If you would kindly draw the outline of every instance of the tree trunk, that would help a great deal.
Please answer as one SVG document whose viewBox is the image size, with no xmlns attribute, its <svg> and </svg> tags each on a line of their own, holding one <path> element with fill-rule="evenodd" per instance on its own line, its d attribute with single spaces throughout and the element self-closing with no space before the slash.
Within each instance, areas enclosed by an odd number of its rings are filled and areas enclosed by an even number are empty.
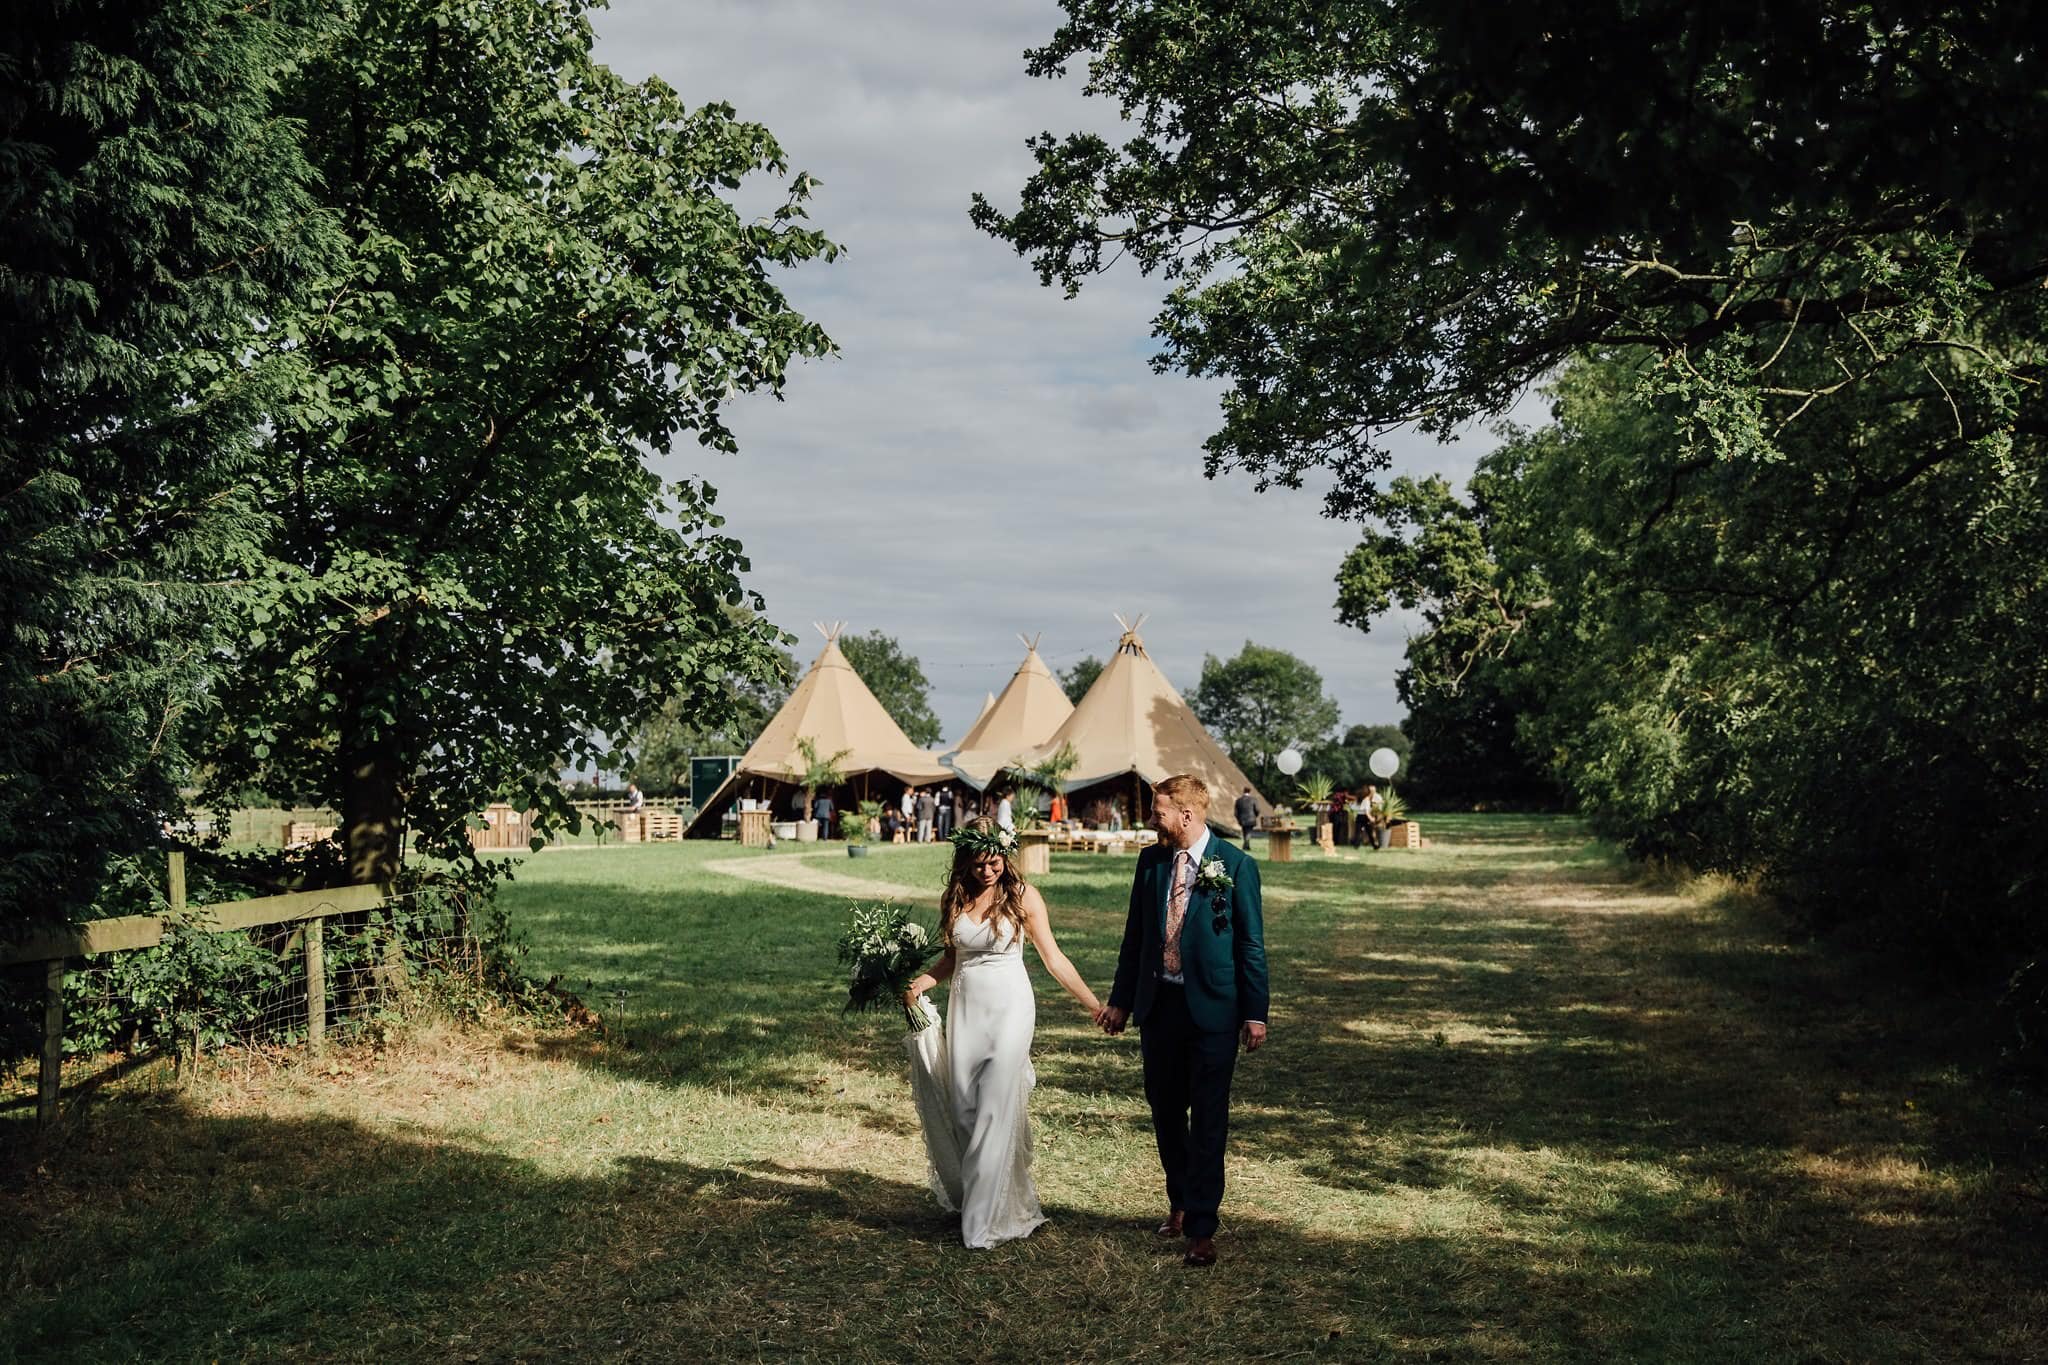
<svg viewBox="0 0 2048 1365">
<path fill-rule="evenodd" d="M 341 787 L 343 832 L 351 884 L 370 884 L 392 880 L 398 872 L 402 848 L 403 809 L 397 746 L 381 738 L 365 739 L 346 726 L 341 740 Z"/>
<path fill-rule="evenodd" d="M 357 715 L 345 716 L 340 737 L 342 831 L 351 885 L 393 882 L 399 871 L 403 845 L 403 799 L 398 745 L 384 735 L 367 735 Z M 389 908 L 336 918 L 344 933 L 368 936 L 367 957 L 336 984 L 349 1002 L 349 1013 L 367 1016 L 373 1003 L 388 1008 L 409 998 L 409 977 L 405 944 L 397 929 L 393 912 Z"/>
</svg>

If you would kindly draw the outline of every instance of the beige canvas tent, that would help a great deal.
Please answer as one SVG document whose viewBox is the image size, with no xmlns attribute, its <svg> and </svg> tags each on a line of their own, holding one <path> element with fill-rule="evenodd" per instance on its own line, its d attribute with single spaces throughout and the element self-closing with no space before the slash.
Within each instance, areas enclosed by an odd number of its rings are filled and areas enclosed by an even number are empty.
<svg viewBox="0 0 2048 1365">
<path fill-rule="evenodd" d="M 1130 623 L 1117 616 L 1122 632 L 1117 649 L 1085 696 L 1055 733 L 1024 757 L 1032 764 L 1070 743 L 1080 761 L 1064 785 L 1072 811 L 1086 819 L 1092 802 L 1104 799 L 1123 802 L 1132 821 L 1143 819 L 1149 808 L 1149 787 L 1171 775 L 1189 772 L 1201 778 L 1211 790 L 1210 824 L 1234 832 L 1233 805 L 1238 795 L 1251 784 L 1209 733 L 1147 654 L 1137 630 L 1144 618 Z M 1261 819 L 1271 813 L 1271 804 L 1254 788 Z"/>
<path fill-rule="evenodd" d="M 952 778 L 953 772 L 909 739 L 853 669 L 836 642 L 844 623 L 818 626 L 826 645 L 786 702 L 769 721 L 730 776 L 698 812 L 686 832 L 689 837 L 718 837 L 723 816 L 742 796 L 771 800 L 777 818 L 787 818 L 787 798 L 806 768 L 796 741 L 809 738 L 822 758 L 846 751 L 838 766 L 850 781 L 838 794 L 842 809 L 847 797 L 877 796 Z"/>
<path fill-rule="evenodd" d="M 1074 711 L 1072 704 L 1037 652 L 1037 639 L 1020 637 L 1028 652 L 1000 696 L 987 706 L 968 733 L 944 758 L 949 767 L 974 788 L 982 791 L 1001 770 L 1053 735 Z"/>
</svg>

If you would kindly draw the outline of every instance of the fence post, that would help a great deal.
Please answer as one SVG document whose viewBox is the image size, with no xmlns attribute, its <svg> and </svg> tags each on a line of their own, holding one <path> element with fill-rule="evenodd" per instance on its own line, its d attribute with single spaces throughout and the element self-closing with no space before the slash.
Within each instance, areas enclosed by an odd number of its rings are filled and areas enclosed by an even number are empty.
<svg viewBox="0 0 2048 1365">
<path fill-rule="evenodd" d="M 171 851 L 168 856 L 168 919 L 176 925 L 181 934 L 187 932 L 186 916 L 187 900 L 185 857 L 181 851 Z M 178 1039 L 175 1066 L 180 1084 L 186 1083 L 196 1074 L 200 1051 L 199 1030 L 195 1022 L 190 1038 L 188 1063 L 186 1040 Z"/>
<path fill-rule="evenodd" d="M 310 1054 L 317 1057 L 323 1052 L 326 1017 L 326 996 L 324 968 L 324 919 L 316 917 L 307 921 L 304 928 L 307 1004 L 307 1041 Z"/>
<path fill-rule="evenodd" d="M 49 960 L 46 969 L 46 993 L 43 1043 L 40 1068 L 37 1120 L 39 1127 L 48 1128 L 58 1117 L 63 1049 L 64 1013 L 63 991 L 64 959 Z"/>
</svg>

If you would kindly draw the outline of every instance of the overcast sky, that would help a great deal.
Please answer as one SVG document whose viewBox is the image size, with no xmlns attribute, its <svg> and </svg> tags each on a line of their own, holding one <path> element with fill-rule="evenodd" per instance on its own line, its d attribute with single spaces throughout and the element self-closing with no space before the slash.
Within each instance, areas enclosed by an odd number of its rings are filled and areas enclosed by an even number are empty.
<svg viewBox="0 0 2048 1365">
<path fill-rule="evenodd" d="M 694 0 L 688 5 L 618 0 L 595 16 L 600 58 L 631 79 L 657 73 L 693 105 L 722 99 L 775 133 L 795 170 L 820 179 L 811 219 L 848 252 L 783 277 L 795 305 L 826 328 L 843 353 L 794 372 L 784 401 L 744 400 L 732 415 L 742 452 L 731 458 L 688 445 L 656 459 L 666 476 L 702 475 L 754 563 L 748 584 L 765 597 L 771 619 L 803 637 L 794 652 L 807 665 L 821 644 L 810 622 L 845 619 L 852 634 L 880 628 L 922 661 L 948 741 L 959 737 L 1022 657 L 1016 634 L 1044 632 L 1040 651 L 1056 670 L 1089 653 L 1106 658 L 1118 635 L 1112 612 L 1144 613 L 1147 650 L 1184 693 L 1193 689 L 1204 653 L 1234 654 L 1247 639 L 1298 653 L 1321 671 L 1348 724 L 1398 721 L 1393 683 L 1407 624 L 1395 620 L 1366 636 L 1333 621 L 1333 576 L 1356 530 L 1322 518 L 1316 492 L 1257 494 L 1246 479 L 1203 479 L 1201 443 L 1219 424 L 1214 385 L 1150 372 L 1150 323 L 1166 286 L 1126 268 L 1092 282 L 1075 301 L 1039 284 L 1026 262 L 967 222 L 969 195 L 977 189 L 1008 208 L 1031 169 L 1023 140 L 1041 130 L 1109 129 L 1115 110 L 1080 96 L 1079 82 L 1029 79 L 1020 54 L 1050 36 L 1060 12 L 1050 0 Z M 1399 470 L 1464 476 L 1489 443 L 1479 437 L 1451 447 L 1418 436 L 1399 446 Z"/>
</svg>

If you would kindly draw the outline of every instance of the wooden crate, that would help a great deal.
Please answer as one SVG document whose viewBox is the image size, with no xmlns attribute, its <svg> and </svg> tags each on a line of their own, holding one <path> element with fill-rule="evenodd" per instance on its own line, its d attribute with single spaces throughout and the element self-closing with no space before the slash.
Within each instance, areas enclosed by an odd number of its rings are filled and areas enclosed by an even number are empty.
<svg viewBox="0 0 2048 1365">
<path fill-rule="evenodd" d="M 1389 827 L 1389 847 L 1420 849 L 1423 845 L 1419 822 L 1413 820 L 1409 820 Z"/>
</svg>

